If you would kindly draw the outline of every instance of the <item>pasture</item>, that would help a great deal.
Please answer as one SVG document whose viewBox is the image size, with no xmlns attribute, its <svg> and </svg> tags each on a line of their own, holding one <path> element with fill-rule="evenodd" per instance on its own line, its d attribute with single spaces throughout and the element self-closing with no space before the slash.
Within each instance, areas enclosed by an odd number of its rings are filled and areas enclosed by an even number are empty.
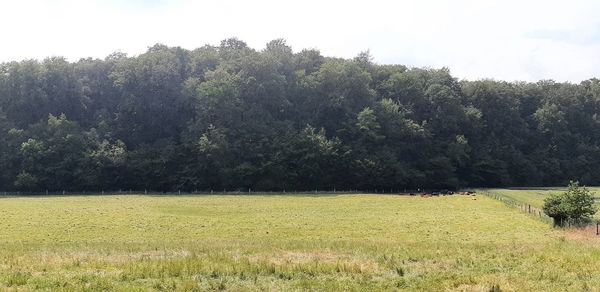
<svg viewBox="0 0 600 292">
<path fill-rule="evenodd" d="M 181 290 L 355 290 L 423 290 L 488 291 L 492 289 L 528 291 L 539 290 L 557 291 L 593 289 L 600 286 L 600 240 L 577 238 L 491 198 L 459 196 L 424 198 L 418 197 L 367 194 L 363 195 L 280 195 L 150 196 L 138 195 L 35 197 L 0 197 L 0 289 L 29 290 Z"/>
</svg>

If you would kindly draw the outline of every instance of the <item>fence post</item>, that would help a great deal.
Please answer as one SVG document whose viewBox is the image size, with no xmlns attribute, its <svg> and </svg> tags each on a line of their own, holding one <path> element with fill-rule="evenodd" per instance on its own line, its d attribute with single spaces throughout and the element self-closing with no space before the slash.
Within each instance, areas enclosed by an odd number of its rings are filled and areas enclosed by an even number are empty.
<svg viewBox="0 0 600 292">
<path fill-rule="evenodd" d="M 600 223 L 596 223 L 596 235 L 600 235 L 600 231 L 599 228 Z"/>
</svg>

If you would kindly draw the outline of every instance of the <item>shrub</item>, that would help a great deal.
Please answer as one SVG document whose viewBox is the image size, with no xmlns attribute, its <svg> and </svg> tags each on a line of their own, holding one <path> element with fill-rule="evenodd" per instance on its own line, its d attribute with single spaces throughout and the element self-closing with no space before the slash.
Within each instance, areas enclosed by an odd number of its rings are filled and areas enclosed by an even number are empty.
<svg viewBox="0 0 600 292">
<path fill-rule="evenodd" d="M 590 222 L 596 211 L 594 204 L 594 195 L 585 187 L 581 187 L 578 182 L 571 181 L 566 192 L 553 195 L 545 199 L 543 209 L 546 214 L 554 219 L 554 224 L 557 226 L 564 226 L 568 221 L 576 224 L 582 224 Z"/>
</svg>

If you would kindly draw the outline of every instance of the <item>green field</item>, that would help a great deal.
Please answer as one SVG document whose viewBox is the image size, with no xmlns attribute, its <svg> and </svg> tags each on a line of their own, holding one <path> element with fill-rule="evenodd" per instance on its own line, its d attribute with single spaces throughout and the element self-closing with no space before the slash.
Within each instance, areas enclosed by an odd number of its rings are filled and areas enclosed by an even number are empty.
<svg viewBox="0 0 600 292">
<path fill-rule="evenodd" d="M 0 289 L 33 290 L 248 290 L 425 290 L 487 291 L 495 286 L 505 291 L 553 290 L 557 291 L 594 289 L 600 286 L 600 240 L 575 238 L 566 231 L 555 230 L 545 223 L 488 197 L 449 196 L 428 198 L 384 195 L 206 196 L 131 196 L 17 197 L 0 199 Z"/>
</svg>

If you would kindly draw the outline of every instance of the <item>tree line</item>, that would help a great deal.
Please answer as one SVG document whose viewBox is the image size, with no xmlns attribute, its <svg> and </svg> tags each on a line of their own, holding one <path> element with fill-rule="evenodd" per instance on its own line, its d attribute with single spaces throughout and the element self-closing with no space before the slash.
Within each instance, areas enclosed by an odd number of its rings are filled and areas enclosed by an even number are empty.
<svg viewBox="0 0 600 292">
<path fill-rule="evenodd" d="M 444 188 L 508 186 L 541 186 L 562 185 L 573 179 L 588 185 L 600 185 L 600 80 L 592 79 L 575 84 L 546 80 L 533 83 L 486 80 L 462 81 L 452 76 L 448 69 L 410 68 L 403 65 L 375 64 L 367 51 L 352 59 L 325 57 L 316 49 L 305 49 L 295 53 L 282 39 L 269 42 L 264 50 L 254 50 L 243 41 L 234 38 L 224 40 L 217 46 L 208 45 L 192 50 L 156 44 L 137 57 L 115 52 L 103 59 L 86 58 L 72 63 L 60 57 L 0 64 L 0 189 L 32 191 L 51 190 L 115 190 L 119 189 L 182 190 L 235 189 L 271 190 Z"/>
</svg>

